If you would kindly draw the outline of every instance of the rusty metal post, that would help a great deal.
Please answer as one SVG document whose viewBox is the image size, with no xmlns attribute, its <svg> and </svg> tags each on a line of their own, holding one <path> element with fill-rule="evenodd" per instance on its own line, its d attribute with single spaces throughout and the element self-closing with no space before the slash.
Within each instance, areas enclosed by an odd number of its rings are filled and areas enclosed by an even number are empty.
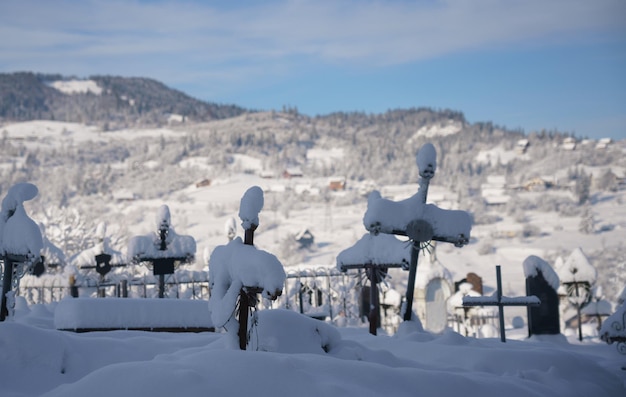
<svg viewBox="0 0 626 397">
<path fill-rule="evenodd" d="M 411 252 L 409 272 L 409 276 L 407 285 L 406 298 L 406 303 L 403 321 L 410 321 L 412 316 L 412 308 L 414 296 L 414 292 L 416 276 L 417 265 L 419 252 L 420 248 L 420 241 L 413 241 L 412 246 Z"/>
<path fill-rule="evenodd" d="M 582 329 L 581 308 L 581 303 L 579 297 L 580 297 L 579 292 L 579 283 L 575 280 L 574 282 L 575 286 L 576 298 L 577 298 L 576 302 L 577 314 L 578 327 L 579 341 L 583 341 Z"/>
<path fill-rule="evenodd" d="M 378 283 L 376 271 L 375 267 L 369 267 L 367 270 L 370 283 L 370 298 L 369 327 L 369 331 L 371 335 L 376 335 L 380 320 L 380 314 L 379 312 L 380 306 L 378 288 Z"/>
<path fill-rule="evenodd" d="M 239 345 L 241 350 L 246 350 L 247 342 L 248 314 L 250 304 L 249 293 L 244 286 L 240 291 L 239 296 L 239 311 L 238 315 L 239 323 L 239 328 L 238 332 L 239 340 Z M 244 239 L 244 244 L 249 245 L 253 245 L 254 236 L 254 232 L 257 226 L 252 224 L 251 228 L 245 230 Z"/>
<path fill-rule="evenodd" d="M 501 300 L 502 296 L 501 268 L 502 266 L 498 265 L 496 267 L 497 295 L 499 315 L 499 320 L 500 334 L 501 342 L 506 342 L 506 336 L 504 318 L 504 312 L 502 302 Z"/>
<path fill-rule="evenodd" d="M 76 285 L 76 280 L 75 275 L 71 274 L 69 277 L 70 296 L 74 298 L 78 298 L 79 296 L 78 288 Z"/>
<path fill-rule="evenodd" d="M 13 261 L 5 255 L 2 259 L 4 267 L 3 276 L 2 293 L 0 311 L 0 321 L 4 321 L 9 314 L 7 304 L 7 295 L 11 290 L 12 286 L 13 266 Z"/>
</svg>

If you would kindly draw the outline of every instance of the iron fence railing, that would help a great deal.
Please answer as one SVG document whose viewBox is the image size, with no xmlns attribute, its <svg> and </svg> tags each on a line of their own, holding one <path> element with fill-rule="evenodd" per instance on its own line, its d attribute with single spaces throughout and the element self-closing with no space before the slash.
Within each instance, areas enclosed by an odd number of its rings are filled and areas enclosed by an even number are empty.
<svg viewBox="0 0 626 397">
<path fill-rule="evenodd" d="M 268 308 L 281 308 L 297 311 L 308 316 L 333 323 L 338 326 L 358 326 L 368 322 L 366 314 L 369 310 L 368 293 L 363 290 L 367 288 L 367 280 L 361 272 L 353 273 L 343 273 L 332 267 L 319 267 L 302 269 L 288 270 L 283 293 L 276 301 L 261 299 L 258 303 L 259 309 Z M 94 272 L 78 276 L 73 280 L 62 274 L 45 274 L 39 277 L 27 275 L 20 282 L 16 295 L 24 298 L 28 304 L 47 304 L 60 301 L 68 296 L 150 298 L 158 298 L 158 278 L 150 274 L 139 276 L 122 271 L 113 272 L 102 278 Z M 171 299 L 188 299 L 209 300 L 210 294 L 208 272 L 177 269 L 174 274 L 166 276 L 164 297 Z M 448 318 L 448 326 L 457 332 L 471 336 L 476 336 L 477 325 L 495 322 L 491 316 L 472 318 L 451 314 Z M 390 334 L 394 334 L 402 320 L 399 306 L 384 303 L 386 299 L 381 299 L 380 317 L 382 329 Z M 387 292 L 382 288 L 381 293 Z"/>
</svg>

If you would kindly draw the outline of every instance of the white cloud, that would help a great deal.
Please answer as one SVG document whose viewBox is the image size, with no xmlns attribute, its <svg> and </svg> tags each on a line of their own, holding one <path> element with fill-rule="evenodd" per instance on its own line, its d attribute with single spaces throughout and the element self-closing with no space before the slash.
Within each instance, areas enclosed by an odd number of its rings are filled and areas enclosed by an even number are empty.
<svg viewBox="0 0 626 397">
<path fill-rule="evenodd" d="M 551 1 L 539 0 L 511 1 L 495 0 L 408 2 L 368 2 L 304 1 L 274 2 L 239 8 L 222 9 L 212 8 L 211 2 L 203 3 L 94 1 L 82 2 L 59 2 L 37 1 L 4 2 L 0 10 L 3 37 L 12 37 L 0 43 L 0 51 L 14 58 L 23 52 L 64 49 L 66 55 L 79 56 L 105 55 L 110 56 L 160 52 L 164 54 L 187 52 L 207 52 L 217 61 L 240 59 L 280 59 L 287 56 L 302 55 L 334 62 L 369 62 L 391 64 L 428 58 L 459 51 L 471 50 L 599 29 L 623 29 L 624 2 L 617 0 L 567 0 Z"/>
<path fill-rule="evenodd" d="M 148 76 L 171 82 L 198 76 L 243 84 L 265 75 L 274 78 L 311 65 L 341 65 L 347 67 L 372 68 L 430 59 L 455 53 L 522 45 L 537 46 L 554 41 L 577 40 L 589 33 L 625 34 L 626 3 L 621 0 L 524 0 L 339 1 L 319 0 L 257 2 L 239 6 L 231 4 L 221 7 L 212 2 L 189 1 L 185 2 L 166 1 L 148 2 L 112 0 L 60 1 L 24 0 L 0 3 L 0 37 L 10 39 L 0 40 L 0 71 L 27 70 L 46 71 L 84 75 L 99 73 Z"/>
</svg>

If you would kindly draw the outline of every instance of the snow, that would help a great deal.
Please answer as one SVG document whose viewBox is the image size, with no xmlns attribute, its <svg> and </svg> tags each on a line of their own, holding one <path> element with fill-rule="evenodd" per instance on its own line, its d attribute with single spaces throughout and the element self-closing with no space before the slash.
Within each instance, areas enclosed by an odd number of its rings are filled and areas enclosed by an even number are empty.
<svg viewBox="0 0 626 397">
<path fill-rule="evenodd" d="M 58 304 L 21 306 L 18 295 L 15 316 L 0 325 L 0 394 L 8 396 L 63 395 L 240 395 L 245 394 L 344 395 L 504 395 L 511 396 L 542 395 L 569 396 L 598 395 L 625 396 L 623 358 L 614 347 L 599 343 L 596 338 L 586 337 L 582 343 L 568 336 L 567 330 L 553 338 L 526 338 L 527 331 L 508 328 L 506 347 L 497 340 L 467 338 L 448 330 L 440 335 L 410 331 L 411 323 L 403 323 L 396 334 L 372 336 L 362 327 L 337 328 L 319 321 L 305 325 L 303 319 L 290 313 L 283 319 L 280 311 L 259 311 L 256 320 L 260 326 L 253 328 L 251 342 L 262 351 L 241 352 L 230 348 L 224 333 L 180 334 L 119 331 L 78 334 L 54 330 L 53 319 Z M 525 213 L 529 223 L 550 232 L 528 239 L 490 237 L 493 230 L 509 230 L 518 224 L 505 214 L 494 224 L 473 226 L 473 237 L 493 243 L 493 254 L 478 255 L 473 241 L 462 251 L 445 244 L 439 256 L 457 281 L 469 271 L 482 275 L 486 290 L 496 283 L 490 275 L 495 264 L 501 264 L 506 291 L 512 295 L 523 294 L 523 269 L 519 264 L 530 254 L 551 256 L 578 246 L 591 253 L 605 242 L 610 247 L 623 240 L 625 206 L 620 205 L 626 195 L 621 192 L 598 194 L 593 209 L 598 218 L 615 225 L 613 230 L 591 235 L 577 233 L 578 218 L 528 209 Z M 152 211 L 159 203 L 184 193 L 190 200 L 182 203 L 175 213 L 194 221 L 184 228 L 207 246 L 214 247 L 224 242 L 223 224 L 229 216 L 235 215 L 240 195 L 248 186 L 267 183 L 256 176 L 233 173 L 207 188 L 171 192 L 157 200 L 140 199 L 131 203 L 110 203 L 106 213 L 141 214 L 129 227 L 132 232 L 152 229 Z M 274 221 L 278 227 L 257 232 L 254 243 L 275 253 L 284 234 L 313 225 L 316 238 L 316 250 L 297 263 L 284 262 L 292 267 L 334 264 L 337 253 L 349 246 L 361 236 L 365 200 L 353 200 L 350 205 L 302 203 L 302 208 L 291 208 L 288 219 L 275 210 Z M 172 136 L 164 130 L 88 133 L 88 127 L 82 126 L 83 132 L 69 128 L 66 136 L 79 141 L 93 138 L 96 142 L 116 138 Z M 276 317 L 269 322 L 275 330 L 262 330 L 264 321 L 270 313 Z M 206 209 L 213 203 L 221 206 L 220 215 L 213 216 L 214 209 Z M 497 333 L 481 328 L 480 335 L 497 337 Z M 272 184 L 285 190 L 286 182 L 276 179 Z M 12 139 L 15 124 L 4 126 Z M 527 192 L 518 192 L 521 197 L 536 199 Z M 429 198 L 434 197 L 432 189 L 443 186 L 429 186 Z M 320 225 L 325 216 L 329 218 L 328 227 Z M 340 337 L 332 336 L 329 329 L 336 330 Z M 519 308 L 507 308 L 507 314 L 515 312 Z M 415 185 L 409 185 L 410 195 L 415 192 Z M 423 261 L 420 253 L 419 273 Z"/>
<path fill-rule="evenodd" d="M 54 325 L 56 329 L 68 330 L 85 329 L 116 329 L 180 327 L 182 324 L 186 328 L 201 327 L 212 328 L 206 302 L 198 300 L 170 299 L 147 299 L 115 298 L 100 299 L 88 298 L 67 298 L 59 301 L 54 314 Z"/>
<path fill-rule="evenodd" d="M 38 190 L 35 185 L 28 183 L 18 183 L 10 188 L 3 200 L 0 209 L 0 254 L 4 254 L 25 255 L 33 257 L 38 257 L 43 246 L 43 239 L 38 225 L 27 215 L 22 202 L 33 199 L 38 194 Z"/>
<path fill-rule="evenodd" d="M 581 313 L 592 316 L 603 315 L 608 316 L 612 314 L 612 306 L 609 301 L 603 300 L 599 300 L 597 301 L 593 301 L 588 303 L 581 309 Z"/>
<path fill-rule="evenodd" d="M 326 395 L 360 396 L 469 395 L 483 396 L 504 395 L 512 397 L 531 396 L 622 396 L 626 390 L 624 374 L 620 369 L 624 357 L 606 344 L 569 342 L 562 336 L 508 341 L 505 345 L 497 339 L 468 338 L 448 330 L 439 336 L 415 330 L 405 322 L 395 336 L 372 336 L 363 328 L 339 328 L 290 311 L 272 310 L 258 312 L 251 339 L 259 351 L 244 351 L 229 348 L 222 333 L 179 334 L 136 331 L 115 331 L 78 334 L 30 325 L 34 318 L 54 315 L 48 310 L 34 310 L 20 313 L 14 321 L 0 323 L 0 379 L 4 397 L 45 396 L 182 396 L 298 395 L 303 397 Z"/>
<path fill-rule="evenodd" d="M 96 265 L 96 261 L 95 257 L 100 254 L 106 254 L 111 255 L 110 264 L 113 265 L 122 264 L 126 263 L 123 255 L 120 251 L 113 249 L 110 245 L 110 240 L 106 234 L 107 227 L 106 223 L 102 222 L 97 225 L 96 231 L 97 243 L 92 247 L 80 252 L 69 259 L 70 264 L 77 267 L 94 266 Z"/>
<path fill-rule="evenodd" d="M 264 204 L 263 190 L 257 186 L 253 186 L 245 192 L 241 200 L 239 213 L 239 217 L 241 220 L 243 229 L 247 230 L 259 225 L 259 213 L 262 209 Z"/>
<path fill-rule="evenodd" d="M 584 281 L 589 282 L 592 286 L 595 282 L 597 277 L 597 271 L 591 264 L 586 256 L 580 247 L 574 249 L 568 257 L 563 263 L 563 264 L 556 268 L 556 271 L 562 283 L 571 283 L 577 281 Z"/>
<path fill-rule="evenodd" d="M 622 342 L 626 342 L 626 303 L 625 303 L 618 307 L 616 311 L 611 315 L 603 322 L 599 332 L 601 339 L 608 343 L 612 343 L 614 338 L 621 338 Z"/>
<path fill-rule="evenodd" d="M 524 270 L 524 274 L 526 278 L 532 277 L 536 277 L 540 273 L 549 285 L 556 291 L 557 291 L 560 285 L 560 281 L 558 275 L 546 261 L 535 255 L 531 255 L 524 260 L 523 265 Z"/>
<path fill-rule="evenodd" d="M 366 230 L 375 233 L 392 233 L 396 231 L 406 231 L 408 225 L 412 220 L 420 219 L 429 223 L 433 230 L 434 236 L 445 239 L 459 245 L 463 245 L 469 240 L 472 221 L 468 213 L 460 210 L 443 210 L 433 204 L 424 204 L 419 189 L 416 194 L 407 199 L 397 202 L 382 198 L 378 191 L 372 192 L 368 199 L 368 207 L 363 220 Z"/>
<path fill-rule="evenodd" d="M 392 235 L 384 234 L 375 235 L 367 233 L 363 236 L 351 247 L 344 250 L 337 255 L 337 268 L 341 271 L 343 265 L 367 264 L 384 265 L 396 264 L 408 268 L 411 254 L 412 244 L 406 241 L 403 242 Z"/>
<path fill-rule="evenodd" d="M 528 160 L 528 158 L 526 155 L 520 154 L 515 150 L 507 150 L 501 147 L 497 147 L 487 150 L 482 150 L 476 155 L 475 161 L 480 164 L 484 164 L 494 166 L 499 165 L 497 164 L 505 165 L 511 162 L 516 159 Z"/>
<path fill-rule="evenodd" d="M 436 151 L 434 147 L 431 143 L 427 143 L 420 147 L 416 156 L 416 161 L 420 176 L 425 177 L 425 172 L 432 177 L 436 171 Z"/>
<path fill-rule="evenodd" d="M 66 94 L 80 94 L 91 93 L 97 95 L 101 95 L 103 89 L 93 80 L 60 80 L 49 83 L 49 85 L 54 88 Z"/>
<path fill-rule="evenodd" d="M 161 258 L 191 258 L 195 256 L 196 250 L 196 245 L 195 240 L 192 236 L 181 235 L 177 234 L 171 226 L 171 221 L 169 207 L 163 204 L 157 211 L 155 221 L 156 231 L 145 235 L 132 237 L 129 242 L 127 251 L 127 255 L 130 260 L 139 260 Z M 165 231 L 166 250 L 160 250 L 161 240 L 159 233 L 161 229 Z"/>
<path fill-rule="evenodd" d="M 423 137 L 431 138 L 437 136 L 446 136 L 455 134 L 461 131 L 463 126 L 461 122 L 451 120 L 446 123 L 442 123 L 438 125 L 428 125 L 424 126 L 417 130 L 417 131 L 411 139 L 414 140 Z"/>
<path fill-rule="evenodd" d="M 243 287 L 255 287 L 263 290 L 262 295 L 266 298 L 271 298 L 281 294 L 286 276 L 283 266 L 275 256 L 267 252 L 258 249 L 252 245 L 245 245 L 241 238 L 237 237 L 226 245 L 216 247 L 210 257 L 209 277 L 211 285 L 211 298 L 209 302 L 209 308 L 213 322 L 217 327 L 225 327 L 230 331 L 235 330 L 236 321 L 233 316 L 239 292 Z"/>
</svg>

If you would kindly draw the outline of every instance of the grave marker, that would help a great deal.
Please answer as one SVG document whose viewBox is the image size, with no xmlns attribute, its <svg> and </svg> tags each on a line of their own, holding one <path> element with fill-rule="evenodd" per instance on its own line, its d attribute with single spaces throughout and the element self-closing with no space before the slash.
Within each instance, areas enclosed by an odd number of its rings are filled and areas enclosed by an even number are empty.
<svg viewBox="0 0 626 397">
<path fill-rule="evenodd" d="M 541 306 L 527 306 L 528 327 L 529 335 L 556 334 L 560 334 L 559 299 L 557 291 L 559 284 L 559 280 L 557 275 L 547 262 L 540 258 L 535 256 L 528 256 L 523 263 L 526 280 L 526 292 L 527 296 L 535 295 L 541 300 Z"/>
<path fill-rule="evenodd" d="M 371 334 L 376 335 L 377 330 L 380 326 L 380 306 L 378 284 L 385 279 L 388 268 L 402 268 L 406 269 L 408 267 L 410 254 L 405 243 L 390 235 L 378 235 L 366 234 L 351 247 L 341 252 L 337 257 L 337 266 L 340 271 L 345 272 L 351 269 L 364 269 L 367 277 L 370 283 L 369 294 L 369 310 L 366 310 L 370 325 L 369 330 Z"/>
<path fill-rule="evenodd" d="M 2 288 L 0 304 L 0 321 L 4 321 L 14 306 L 14 289 L 17 289 L 21 277 L 33 267 L 36 262 L 40 260 L 40 254 L 43 244 L 41 232 L 38 226 L 25 212 L 23 202 L 34 198 L 38 193 L 37 187 L 29 183 L 19 183 L 10 188 L 0 206 L 0 258 L 3 264 L 2 281 Z"/>
<path fill-rule="evenodd" d="M 443 210 L 432 204 L 426 204 L 429 182 L 434 176 L 436 168 L 436 152 L 433 144 L 427 143 L 420 148 L 417 154 L 416 159 L 420 177 L 418 190 L 416 194 L 408 199 L 399 202 L 383 199 L 378 191 L 372 192 L 368 199 L 368 206 L 364 219 L 364 224 L 367 230 L 374 234 L 382 233 L 406 236 L 412 241 L 412 245 L 404 320 L 409 321 L 412 315 L 412 307 L 419 250 L 431 240 L 452 243 L 457 247 L 461 247 L 469 242 L 471 227 L 471 218 L 467 212 L 455 210 Z"/>
<path fill-rule="evenodd" d="M 171 226 L 171 219 L 168 205 L 162 205 L 157 212 L 156 223 L 157 229 L 155 232 L 144 236 L 135 236 L 129 241 L 128 254 L 131 261 L 136 264 L 144 262 L 148 263 L 152 268 L 154 275 L 159 277 L 158 292 L 159 298 L 164 298 L 165 280 L 165 275 L 169 274 L 173 274 L 176 266 L 193 261 L 196 250 L 196 244 L 194 239 L 190 236 L 178 235 Z"/>
<path fill-rule="evenodd" d="M 286 274 L 282 265 L 273 254 L 254 248 L 254 233 L 259 224 L 259 213 L 263 206 L 264 201 L 262 189 L 256 185 L 247 190 L 241 200 L 239 214 L 245 234 L 244 241 L 239 237 L 235 238 L 226 245 L 216 247 L 213 251 L 209 260 L 209 275 L 211 294 L 209 301 L 209 308 L 212 320 L 216 327 L 225 329 L 232 338 L 232 342 L 237 342 L 241 350 L 246 350 L 249 334 L 248 324 L 250 313 L 250 308 L 254 308 L 258 301 L 257 294 L 262 293 L 263 297 L 275 301 L 282 293 L 285 283 Z"/>
<path fill-rule="evenodd" d="M 590 263 L 580 247 L 572 252 L 563 265 L 556 269 L 559 277 L 567 292 L 568 300 L 576 309 L 577 313 L 579 341 L 583 340 L 582 331 L 582 327 L 581 308 L 587 304 L 591 298 L 591 287 L 595 282 L 597 275 L 596 269 Z"/>
<path fill-rule="evenodd" d="M 487 297 L 483 296 L 479 297 L 464 296 L 463 301 L 463 307 L 480 306 L 498 306 L 499 316 L 500 336 L 502 342 L 506 342 L 504 319 L 504 312 L 503 310 L 505 306 L 536 306 L 541 304 L 541 301 L 536 296 L 516 297 L 507 297 L 502 295 L 501 272 L 499 264 L 496 268 L 497 290 L 495 296 Z"/>
<path fill-rule="evenodd" d="M 447 315 L 447 299 L 451 296 L 450 287 L 444 278 L 439 277 L 430 280 L 426 286 L 425 307 L 425 328 L 432 332 L 438 333 L 443 331 L 446 327 L 448 322 Z"/>
</svg>

